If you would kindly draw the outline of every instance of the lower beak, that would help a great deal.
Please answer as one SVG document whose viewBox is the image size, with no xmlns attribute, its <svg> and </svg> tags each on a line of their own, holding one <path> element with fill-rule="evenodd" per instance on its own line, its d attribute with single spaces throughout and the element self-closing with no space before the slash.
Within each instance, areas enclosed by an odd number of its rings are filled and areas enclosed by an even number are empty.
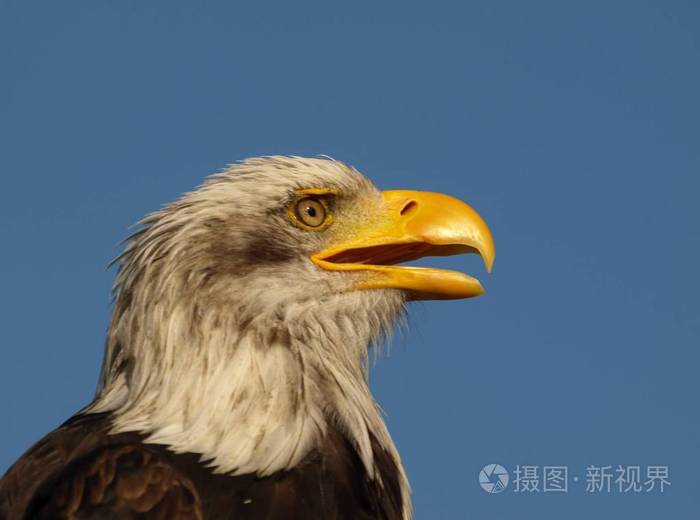
<svg viewBox="0 0 700 520">
<path fill-rule="evenodd" d="M 468 253 L 479 253 L 490 273 L 495 254 L 494 243 L 489 229 L 478 213 L 465 203 L 450 196 L 436 193 L 407 191 L 387 191 L 382 193 L 383 201 L 380 217 L 358 226 L 352 236 L 342 243 L 315 254 L 310 259 L 320 267 L 329 271 L 351 271 L 364 272 L 366 276 L 359 277 L 354 290 L 391 288 L 405 290 L 412 300 L 467 298 L 483 294 L 483 289 L 478 280 L 460 272 L 431 268 L 402 266 L 394 265 L 428 256 L 444 256 Z"/>
</svg>

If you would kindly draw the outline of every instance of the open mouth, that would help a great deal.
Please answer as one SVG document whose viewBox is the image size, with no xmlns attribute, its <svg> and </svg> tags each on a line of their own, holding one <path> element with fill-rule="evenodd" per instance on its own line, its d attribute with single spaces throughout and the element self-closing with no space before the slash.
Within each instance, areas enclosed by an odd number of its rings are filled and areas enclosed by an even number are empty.
<svg viewBox="0 0 700 520">
<path fill-rule="evenodd" d="M 477 249 L 471 246 L 461 244 L 445 245 L 438 245 L 421 242 L 398 244 L 389 244 L 347 249 L 330 255 L 321 260 L 338 264 L 354 264 L 388 266 L 409 262 L 422 258 L 432 256 L 447 256 L 470 253 L 478 253 Z"/>
<path fill-rule="evenodd" d="M 362 271 L 368 274 L 352 288 L 356 290 L 371 289 L 402 289 L 406 291 L 410 300 L 445 299 L 457 299 L 483 295 L 483 288 L 477 279 L 459 271 L 438 268 L 396 265 L 430 256 L 446 256 L 469 253 L 480 253 L 475 247 L 463 244 L 436 245 L 423 242 L 399 244 L 390 244 L 352 248 L 336 251 L 326 256 L 322 254 L 312 256 L 312 261 L 322 268 L 329 271 Z"/>
<path fill-rule="evenodd" d="M 311 260 L 322 269 L 329 271 L 361 271 L 367 274 L 358 278 L 351 290 L 376 289 L 400 289 L 405 291 L 410 299 L 454 299 L 478 296 L 484 292 L 478 280 L 461 272 L 427 267 L 402 266 L 396 265 L 430 256 L 445 256 L 469 253 L 480 253 L 489 271 L 493 261 L 495 250 L 490 232 L 480 216 L 466 204 L 450 196 L 434 193 L 406 191 L 383 191 L 384 207 L 383 217 L 374 222 L 365 222 L 347 239 L 311 256 Z"/>
</svg>

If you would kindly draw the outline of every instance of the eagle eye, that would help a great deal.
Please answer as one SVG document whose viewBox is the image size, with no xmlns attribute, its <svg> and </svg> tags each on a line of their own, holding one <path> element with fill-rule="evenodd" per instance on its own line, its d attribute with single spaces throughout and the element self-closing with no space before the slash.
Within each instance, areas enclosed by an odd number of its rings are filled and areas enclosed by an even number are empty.
<svg viewBox="0 0 700 520">
<path fill-rule="evenodd" d="M 307 196 L 296 201 L 293 205 L 293 212 L 289 212 L 294 216 L 293 220 L 304 228 L 317 230 L 324 227 L 330 223 L 330 214 L 324 200 L 320 198 Z"/>
</svg>

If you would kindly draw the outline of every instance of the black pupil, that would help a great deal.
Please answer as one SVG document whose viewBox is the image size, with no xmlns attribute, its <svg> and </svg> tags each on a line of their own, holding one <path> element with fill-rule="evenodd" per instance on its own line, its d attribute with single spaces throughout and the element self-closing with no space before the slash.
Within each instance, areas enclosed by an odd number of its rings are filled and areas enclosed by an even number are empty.
<svg viewBox="0 0 700 520">
<path fill-rule="evenodd" d="M 307 214 L 311 217 L 316 217 L 317 211 L 316 213 L 316 208 L 312 206 L 307 206 Z"/>
</svg>

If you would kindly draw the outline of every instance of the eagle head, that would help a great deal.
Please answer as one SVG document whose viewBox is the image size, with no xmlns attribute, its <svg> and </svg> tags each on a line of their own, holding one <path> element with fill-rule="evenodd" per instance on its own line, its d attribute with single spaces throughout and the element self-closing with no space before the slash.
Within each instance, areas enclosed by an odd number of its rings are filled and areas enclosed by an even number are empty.
<svg viewBox="0 0 700 520">
<path fill-rule="evenodd" d="M 397 265 L 423 257 L 478 252 L 489 270 L 494 258 L 494 243 L 486 224 L 469 205 L 444 194 L 408 191 L 381 191 L 355 169 L 326 158 L 270 157 L 249 159 L 207 179 L 200 187 L 145 218 L 140 229 L 127 240 L 115 284 L 115 302 L 100 385 L 91 411 L 112 411 L 115 431 L 140 431 L 152 442 L 165 444 L 175 451 L 197 452 L 220 473 L 265 475 L 295 466 L 317 445 L 330 427 L 342 432 L 355 446 L 369 475 L 374 475 L 374 441 L 401 463 L 367 384 L 367 347 L 392 326 L 409 300 L 466 298 L 483 293 L 478 280 L 456 271 Z"/>
<path fill-rule="evenodd" d="M 334 160 L 291 157 L 269 157 L 248 160 L 208 179 L 201 187 L 143 220 L 144 228 L 129 239 L 117 285 L 117 297 L 129 292 L 138 281 L 158 279 L 160 288 L 185 296 L 188 292 L 208 291 L 222 298 L 235 297 L 243 311 L 252 316 L 273 313 L 284 314 L 296 305 L 339 297 L 348 305 L 363 303 L 361 291 L 388 289 L 393 296 L 406 300 L 465 298 L 483 293 L 478 280 L 459 272 L 394 265 L 422 257 L 472 253 L 480 253 L 490 271 L 495 251 L 489 229 L 477 213 L 461 201 L 445 195 L 407 191 L 380 191 L 356 170 Z"/>
</svg>

